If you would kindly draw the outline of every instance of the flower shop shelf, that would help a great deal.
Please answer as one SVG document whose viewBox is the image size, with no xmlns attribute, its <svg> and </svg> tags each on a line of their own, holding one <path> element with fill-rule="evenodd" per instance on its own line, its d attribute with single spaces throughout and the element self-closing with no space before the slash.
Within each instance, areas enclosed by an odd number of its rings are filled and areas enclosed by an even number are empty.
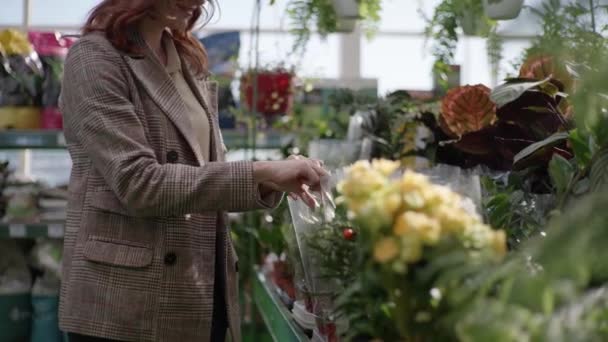
<svg viewBox="0 0 608 342">
<path fill-rule="evenodd" d="M 6 238 L 21 239 L 43 238 L 62 239 L 64 235 L 64 228 L 65 224 L 62 222 L 58 222 L 54 223 L 34 223 L 30 224 L 6 223 L 0 223 L 0 239 Z"/>
<path fill-rule="evenodd" d="M 253 298 L 270 334 L 275 341 L 279 342 L 302 341 L 311 341 L 300 327 L 296 323 L 293 319 L 290 312 L 282 303 L 275 291 L 273 286 L 262 272 L 256 271 L 253 281 Z"/>
<path fill-rule="evenodd" d="M 0 131 L 0 149 L 62 149 L 66 147 L 66 142 L 63 132 L 59 131 L 42 131 L 10 130 Z M 291 138 L 290 136 L 270 131 L 272 132 L 258 132 L 255 143 L 257 149 L 278 149 L 285 145 Z M 247 136 L 247 132 L 240 130 L 223 130 L 222 132 L 226 146 L 230 149 L 247 149 L 252 148 L 253 143 Z"/>
<path fill-rule="evenodd" d="M 66 147 L 65 138 L 62 131 L 36 131 L 14 130 L 7 130 L 3 131 L 0 131 L 0 149 L 62 149 Z"/>
</svg>

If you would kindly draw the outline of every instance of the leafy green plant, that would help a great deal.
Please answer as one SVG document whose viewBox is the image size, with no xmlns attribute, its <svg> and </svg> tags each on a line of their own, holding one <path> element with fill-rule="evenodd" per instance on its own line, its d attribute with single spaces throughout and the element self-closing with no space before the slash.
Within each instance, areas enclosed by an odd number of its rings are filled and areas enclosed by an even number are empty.
<svg viewBox="0 0 608 342">
<path fill-rule="evenodd" d="M 292 22 L 291 32 L 295 35 L 294 52 L 303 53 L 314 29 L 324 38 L 330 33 L 338 32 L 340 28 L 340 23 L 333 4 L 331 0 L 290 0 L 287 11 Z M 380 18 L 381 4 L 381 0 L 356 0 L 359 5 L 359 9 L 360 19 L 368 35 L 372 35 L 375 31 Z M 274 4 L 275 0 L 271 0 L 270 3 Z"/>
<path fill-rule="evenodd" d="M 433 71 L 439 76 L 440 84 L 445 87 L 447 84 L 447 76 L 451 69 L 450 66 L 454 60 L 454 56 L 459 40 L 459 27 L 466 33 L 491 38 L 488 42 L 488 55 L 493 65 L 497 65 L 501 56 L 502 46 L 501 41 L 494 29 L 496 23 L 485 16 L 482 0 L 443 0 L 435 9 L 432 17 L 427 19 L 426 36 L 434 41 L 431 49 L 432 53 L 435 58 L 435 62 L 433 66 Z"/>
</svg>

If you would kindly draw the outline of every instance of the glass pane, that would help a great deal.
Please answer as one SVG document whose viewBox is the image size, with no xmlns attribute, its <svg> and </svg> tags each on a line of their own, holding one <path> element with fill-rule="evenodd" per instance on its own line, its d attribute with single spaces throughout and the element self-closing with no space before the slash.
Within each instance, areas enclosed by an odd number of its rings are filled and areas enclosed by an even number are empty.
<svg viewBox="0 0 608 342">
<path fill-rule="evenodd" d="M 31 173 L 34 178 L 50 186 L 68 185 L 72 163 L 68 152 L 64 150 L 33 150 L 31 156 Z"/>
<path fill-rule="evenodd" d="M 425 37 L 407 37 L 379 35 L 372 40 L 363 39 L 361 45 L 362 54 L 361 58 L 362 76 L 366 78 L 377 78 L 380 95 L 398 89 L 417 90 L 432 90 L 432 76 L 431 71 L 433 60 L 432 56 L 426 52 Z"/>
<path fill-rule="evenodd" d="M 275 66 L 284 61 L 287 67 L 295 65 L 299 76 L 322 78 L 337 78 L 339 70 L 339 40 L 337 36 L 333 35 L 324 40 L 314 36 L 309 43 L 305 55 L 301 58 L 289 57 L 295 39 L 287 33 L 263 33 L 260 37 L 260 65 L 263 67 L 271 67 Z M 253 62 L 254 56 L 250 50 L 252 43 L 250 34 L 244 33 L 241 37 L 241 46 L 239 62 L 242 68 L 248 68 L 250 61 Z M 323 55 L 323 59 L 318 57 Z"/>
<path fill-rule="evenodd" d="M 214 28 L 223 28 L 248 30 L 252 25 L 254 18 L 254 14 L 255 0 L 218 0 L 219 8 L 216 12 L 214 19 L 210 22 L 209 27 Z M 270 6 L 266 0 L 261 1 L 262 7 L 260 18 L 260 27 L 263 29 L 272 29 L 276 30 L 282 28 L 288 30 L 288 18 L 285 10 L 288 0 L 277 0 L 273 6 Z"/>
<path fill-rule="evenodd" d="M 418 32 L 423 32 L 426 26 L 425 17 L 431 17 L 435 6 L 440 3 L 440 0 L 384 0 L 382 4 L 380 31 L 395 31 Z"/>
<path fill-rule="evenodd" d="M 0 13 L 0 25 L 13 26 L 17 26 L 22 25 L 23 13 L 23 0 L 3 0 L 2 3 Z"/>
<path fill-rule="evenodd" d="M 523 61 L 522 59 L 522 55 L 525 49 L 531 45 L 531 40 L 508 40 L 503 43 L 503 58 L 501 62 L 499 76 L 499 82 L 505 78 L 509 77 L 518 76 L 519 68 Z"/>
<path fill-rule="evenodd" d="M 73 26 L 80 27 L 84 22 L 89 11 L 96 5 L 102 1 L 98 0 L 51 0 L 31 0 L 31 14 L 30 23 L 34 26 Z"/>
</svg>

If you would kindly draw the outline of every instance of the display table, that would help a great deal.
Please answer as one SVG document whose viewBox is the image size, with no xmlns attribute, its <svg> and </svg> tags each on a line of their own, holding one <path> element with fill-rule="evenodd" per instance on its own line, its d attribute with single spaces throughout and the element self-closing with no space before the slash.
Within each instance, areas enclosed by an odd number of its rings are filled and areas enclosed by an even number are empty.
<svg viewBox="0 0 608 342">
<path fill-rule="evenodd" d="M 278 342 L 299 341 L 310 341 L 309 338 L 293 319 L 290 312 L 280 300 L 274 289 L 274 285 L 270 282 L 262 272 L 256 270 L 253 280 L 253 299 L 264 321 L 269 332 L 274 340 Z"/>
</svg>

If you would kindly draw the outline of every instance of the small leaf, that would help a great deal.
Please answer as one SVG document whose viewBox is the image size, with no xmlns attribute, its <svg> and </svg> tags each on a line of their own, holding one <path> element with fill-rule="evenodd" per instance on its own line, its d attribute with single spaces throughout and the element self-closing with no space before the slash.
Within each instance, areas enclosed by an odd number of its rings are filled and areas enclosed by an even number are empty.
<svg viewBox="0 0 608 342">
<path fill-rule="evenodd" d="M 608 183 L 608 149 L 603 149 L 598 152 L 598 155 L 594 158 L 593 163 L 591 166 L 590 175 L 590 189 L 593 193 L 602 190 Z"/>
<path fill-rule="evenodd" d="M 589 178 L 583 178 L 574 185 L 572 192 L 573 194 L 579 196 L 585 194 L 590 190 L 590 186 L 591 184 Z"/>
<path fill-rule="evenodd" d="M 568 138 L 568 132 L 558 132 L 543 140 L 536 143 L 530 145 L 524 149 L 519 152 L 514 158 L 513 164 L 515 165 L 528 158 L 540 150 L 543 149 L 554 146 L 562 142 Z"/>
<path fill-rule="evenodd" d="M 540 81 L 528 81 L 530 80 L 523 81 L 519 80 L 505 83 L 505 84 L 498 86 L 491 92 L 490 97 L 493 102 L 500 108 L 505 105 L 516 100 L 523 94 L 527 91 L 538 86 L 550 81 L 550 77 Z"/>
<path fill-rule="evenodd" d="M 549 172 L 552 182 L 556 189 L 559 194 L 564 193 L 567 189 L 570 182 L 574 174 L 575 170 L 571 163 L 560 155 L 555 154 L 549 164 Z"/>
<path fill-rule="evenodd" d="M 578 129 L 570 131 L 569 137 L 569 141 L 577 161 L 578 167 L 583 168 L 588 165 L 592 157 L 592 153 L 590 149 L 589 145 L 585 138 Z"/>
</svg>

